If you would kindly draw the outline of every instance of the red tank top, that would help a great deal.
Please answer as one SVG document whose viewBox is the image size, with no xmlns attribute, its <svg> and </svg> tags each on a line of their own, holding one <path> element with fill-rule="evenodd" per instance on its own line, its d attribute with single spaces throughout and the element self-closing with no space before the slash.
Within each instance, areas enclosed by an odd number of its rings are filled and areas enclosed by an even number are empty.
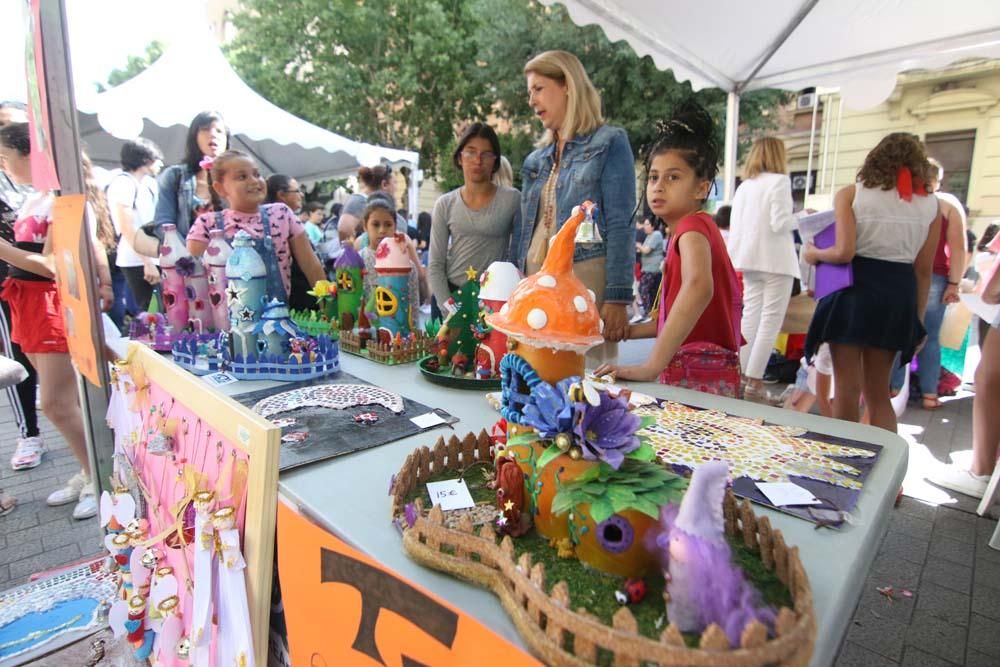
<svg viewBox="0 0 1000 667">
<path fill-rule="evenodd" d="M 934 259 L 933 270 L 934 274 L 946 277 L 950 276 L 950 250 L 947 243 L 947 236 L 949 221 L 947 216 L 942 215 L 941 232 Z"/>
<path fill-rule="evenodd" d="M 684 343 L 703 342 L 713 343 L 732 351 L 738 351 L 742 343 L 740 328 L 742 308 L 742 292 L 726 248 L 726 244 L 712 218 L 706 212 L 698 212 L 682 219 L 677 225 L 671 236 L 665 262 L 661 311 L 658 327 L 659 331 L 671 309 L 682 285 L 681 260 L 677 241 L 686 233 L 700 233 L 709 241 L 712 263 L 713 297 Z"/>
</svg>

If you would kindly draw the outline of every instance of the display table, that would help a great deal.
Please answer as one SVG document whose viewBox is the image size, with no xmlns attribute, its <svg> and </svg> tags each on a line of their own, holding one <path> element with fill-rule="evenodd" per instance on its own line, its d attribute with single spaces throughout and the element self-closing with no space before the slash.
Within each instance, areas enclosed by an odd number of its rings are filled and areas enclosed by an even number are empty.
<svg viewBox="0 0 1000 667">
<path fill-rule="evenodd" d="M 698 407 L 713 408 L 735 415 L 761 417 L 772 423 L 799 426 L 814 431 L 881 445 L 883 450 L 863 490 L 854 513 L 854 524 L 839 530 L 816 530 L 812 523 L 757 506 L 757 516 L 768 515 L 774 527 L 783 531 L 787 544 L 798 547 L 812 586 L 818 628 L 812 666 L 832 666 L 888 522 L 891 508 L 906 471 L 907 447 L 902 438 L 879 429 L 650 383 L 630 383 L 634 390 Z M 279 485 L 281 497 L 323 527 L 406 578 L 429 589 L 519 646 L 525 646 L 493 593 L 423 567 L 410 560 L 403 551 L 398 531 L 391 522 L 389 481 L 411 451 L 422 445 L 432 446 L 439 437 L 453 434 L 445 426 L 392 443 L 281 474 Z M 489 428 L 499 417 L 481 393 L 445 388 L 426 381 L 414 365 L 384 366 L 348 355 L 340 356 L 343 370 L 371 383 L 395 391 L 430 406 L 443 408 L 461 419 L 453 431 L 459 435 Z M 262 389 L 280 383 L 242 382 L 221 389 L 231 394 Z"/>
</svg>

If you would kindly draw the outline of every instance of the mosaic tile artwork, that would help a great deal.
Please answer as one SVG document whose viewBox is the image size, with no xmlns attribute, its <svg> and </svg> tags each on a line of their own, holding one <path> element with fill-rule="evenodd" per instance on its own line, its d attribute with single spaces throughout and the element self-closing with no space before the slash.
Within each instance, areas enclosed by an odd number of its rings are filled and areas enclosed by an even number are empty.
<svg viewBox="0 0 1000 667">
<path fill-rule="evenodd" d="M 731 464 L 733 478 L 747 477 L 755 481 L 769 482 L 790 481 L 789 476 L 797 476 L 853 490 L 862 489 L 861 470 L 834 458 L 872 459 L 877 453 L 870 450 L 829 443 L 803 437 L 807 430 L 796 427 L 765 424 L 761 419 L 739 417 L 712 410 L 700 410 L 669 401 L 659 406 L 648 406 L 638 409 L 635 414 L 655 416 L 657 422 L 639 433 L 649 437 L 660 459 L 666 463 L 690 468 L 711 460 L 725 460 Z"/>
<path fill-rule="evenodd" d="M 251 409 L 266 418 L 281 413 L 306 407 L 317 407 L 335 409 L 346 409 L 357 406 L 378 404 L 398 414 L 404 411 L 404 404 L 401 395 L 372 385 L 358 384 L 325 384 L 300 388 L 270 396 L 256 403 Z"/>
</svg>

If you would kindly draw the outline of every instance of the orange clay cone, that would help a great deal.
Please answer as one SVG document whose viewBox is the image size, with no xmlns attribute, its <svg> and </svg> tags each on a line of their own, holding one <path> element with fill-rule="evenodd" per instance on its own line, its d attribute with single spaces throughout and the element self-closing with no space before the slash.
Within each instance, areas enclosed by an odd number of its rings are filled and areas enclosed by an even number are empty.
<svg viewBox="0 0 1000 667">
<path fill-rule="evenodd" d="M 515 288 L 508 301 L 499 312 L 486 316 L 487 323 L 520 343 L 530 347 L 545 349 L 559 357 L 579 357 L 581 366 L 566 375 L 582 370 L 582 355 L 592 347 L 603 342 L 602 332 L 603 326 L 593 295 L 573 273 L 573 260 L 576 232 L 592 203 L 588 201 L 577 208 L 553 238 L 544 262 L 539 272 L 525 279 Z M 560 378 L 553 380 L 542 377 L 552 383 Z M 534 368 L 542 375 L 542 369 Z"/>
</svg>

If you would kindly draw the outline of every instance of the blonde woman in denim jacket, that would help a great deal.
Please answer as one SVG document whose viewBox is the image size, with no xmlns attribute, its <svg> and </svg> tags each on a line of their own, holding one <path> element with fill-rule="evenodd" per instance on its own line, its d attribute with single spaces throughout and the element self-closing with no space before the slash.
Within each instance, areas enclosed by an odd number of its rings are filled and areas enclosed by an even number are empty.
<svg viewBox="0 0 1000 667">
<path fill-rule="evenodd" d="M 604 322 L 604 336 L 607 342 L 590 353 L 587 359 L 594 364 L 614 361 L 617 355 L 617 342 L 625 338 L 628 325 L 627 306 L 632 300 L 635 230 L 631 220 L 636 204 L 636 187 L 634 159 L 626 131 L 604 124 L 599 95 L 577 57 L 565 51 L 548 51 L 537 56 L 525 65 L 530 106 L 543 125 L 545 133 L 536 150 L 527 157 L 522 166 L 521 224 L 514 230 L 511 241 L 511 260 L 529 275 L 538 271 L 547 250 L 549 240 L 571 214 L 572 209 L 586 200 L 594 201 L 599 207 L 598 226 L 603 242 L 576 249 L 574 270 L 580 279 L 593 291 Z"/>
</svg>

